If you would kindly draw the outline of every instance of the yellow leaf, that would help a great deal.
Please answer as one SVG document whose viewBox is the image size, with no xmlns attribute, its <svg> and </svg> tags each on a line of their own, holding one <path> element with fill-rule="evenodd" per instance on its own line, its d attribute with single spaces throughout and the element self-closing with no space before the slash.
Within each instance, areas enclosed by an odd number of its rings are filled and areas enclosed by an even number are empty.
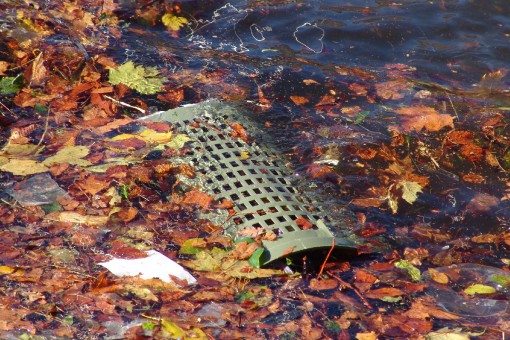
<svg viewBox="0 0 510 340">
<path fill-rule="evenodd" d="M 14 272 L 17 269 L 7 266 L 0 266 L 0 275 L 10 274 Z"/>
<path fill-rule="evenodd" d="M 403 181 L 399 183 L 399 185 L 402 190 L 402 198 L 410 204 L 413 204 L 417 198 L 417 194 L 422 191 L 422 188 L 420 184 L 416 182 L 412 181 Z"/>
<path fill-rule="evenodd" d="M 185 335 L 185 333 L 183 329 L 173 322 L 168 320 L 169 319 L 162 319 L 161 322 L 162 329 L 167 337 L 171 339 L 183 339 Z"/>
<path fill-rule="evenodd" d="M 88 160 L 81 159 L 89 154 L 89 148 L 85 146 L 70 146 L 60 150 L 54 155 L 44 160 L 42 164 L 49 166 L 55 163 L 66 163 L 74 165 L 85 166 L 92 165 Z"/>
<path fill-rule="evenodd" d="M 1 166 L 0 165 L 0 170 L 7 172 L 11 172 L 12 174 L 17 175 L 23 176 L 40 173 L 48 171 L 47 167 L 41 163 L 34 160 L 24 159 L 11 159 L 9 162 Z"/>
<path fill-rule="evenodd" d="M 200 329 L 196 327 L 193 327 L 193 328 L 186 332 L 186 336 L 185 336 L 184 340 L 207 340 L 209 339 L 205 333 Z"/>
<path fill-rule="evenodd" d="M 146 141 L 152 144 L 170 142 L 168 141 L 172 140 L 173 136 L 172 132 L 162 133 L 160 133 L 150 129 L 147 129 L 140 133 L 140 137 L 141 137 Z"/>
<path fill-rule="evenodd" d="M 46 215 L 45 219 L 51 220 L 55 220 L 61 222 L 68 222 L 87 225 L 92 226 L 101 226 L 106 224 L 108 220 L 108 216 L 100 216 L 86 215 L 82 215 L 76 212 L 68 211 L 60 212 L 52 213 Z"/>
<path fill-rule="evenodd" d="M 163 15 L 162 20 L 163 24 L 171 30 L 176 31 L 177 31 L 182 27 L 188 23 L 188 20 L 184 17 L 175 16 L 171 13 L 167 13 Z"/>
<path fill-rule="evenodd" d="M 242 151 L 241 150 L 240 155 L 238 158 L 241 160 L 245 160 L 250 158 L 250 153 L 247 151 Z"/>
<path fill-rule="evenodd" d="M 494 287 L 481 284 L 475 284 L 471 286 L 470 286 L 465 289 L 464 290 L 465 293 L 469 295 L 482 294 L 491 294 L 496 293 L 496 289 Z"/>
<path fill-rule="evenodd" d="M 119 141 L 128 139 L 133 138 L 137 138 L 137 139 L 145 141 L 143 137 L 137 135 L 131 134 L 122 134 L 115 136 L 109 140 L 114 141 Z"/>
<path fill-rule="evenodd" d="M 11 143 L 7 145 L 6 145 L 2 151 L 2 154 L 8 154 L 8 155 L 20 157 L 21 156 L 26 156 L 35 154 L 43 148 L 33 144 L 19 144 Z"/>
</svg>

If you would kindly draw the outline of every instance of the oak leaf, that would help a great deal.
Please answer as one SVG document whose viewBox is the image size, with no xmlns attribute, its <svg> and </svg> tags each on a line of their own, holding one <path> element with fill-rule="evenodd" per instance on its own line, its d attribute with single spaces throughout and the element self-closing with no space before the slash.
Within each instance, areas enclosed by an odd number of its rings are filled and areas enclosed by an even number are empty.
<svg viewBox="0 0 510 340">
<path fill-rule="evenodd" d="M 415 106 L 411 107 L 405 107 L 394 111 L 401 115 L 401 126 L 392 126 L 398 131 L 403 131 L 407 132 L 412 131 L 420 131 L 423 129 L 430 131 L 438 131 L 445 127 L 454 127 L 453 122 L 454 116 L 438 113 L 434 108 L 423 106 Z"/>
</svg>

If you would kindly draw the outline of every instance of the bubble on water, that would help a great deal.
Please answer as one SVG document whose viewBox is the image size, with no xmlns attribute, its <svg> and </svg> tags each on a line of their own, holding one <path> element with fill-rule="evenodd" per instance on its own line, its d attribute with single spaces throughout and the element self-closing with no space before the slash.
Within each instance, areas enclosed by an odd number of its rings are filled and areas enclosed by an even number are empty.
<svg viewBox="0 0 510 340">
<path fill-rule="evenodd" d="M 297 42 L 303 46 L 307 49 L 317 54 L 322 52 L 324 46 L 323 39 L 325 35 L 325 31 L 321 28 L 314 24 L 307 22 L 297 27 L 293 33 L 293 36 Z"/>
<path fill-rule="evenodd" d="M 238 23 L 245 19 L 249 15 L 249 10 L 239 9 L 229 3 L 214 11 L 210 21 L 206 21 L 190 34 L 189 40 L 191 41 L 197 46 L 204 49 L 215 48 L 222 50 L 230 50 L 236 52 L 245 52 L 249 50 L 244 46 L 244 42 L 238 33 L 237 28 Z"/>
<path fill-rule="evenodd" d="M 250 27 L 250 31 L 252 36 L 256 41 L 260 42 L 265 40 L 265 38 L 263 34 L 264 28 L 262 28 L 256 24 L 252 24 Z"/>
</svg>

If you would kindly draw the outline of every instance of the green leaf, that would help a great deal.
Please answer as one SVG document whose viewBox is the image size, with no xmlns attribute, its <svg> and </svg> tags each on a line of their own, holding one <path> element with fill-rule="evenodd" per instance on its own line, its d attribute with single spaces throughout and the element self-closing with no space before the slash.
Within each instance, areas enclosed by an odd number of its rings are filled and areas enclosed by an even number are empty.
<svg viewBox="0 0 510 340">
<path fill-rule="evenodd" d="M 260 268 L 260 259 L 265 249 L 262 247 L 260 247 L 256 249 L 248 260 L 249 263 L 255 268 Z"/>
<path fill-rule="evenodd" d="M 421 278 L 421 274 L 420 270 L 410 263 L 409 261 L 405 260 L 399 260 L 399 261 L 395 263 L 395 267 L 402 269 L 406 271 L 413 281 L 419 281 Z"/>
<path fill-rule="evenodd" d="M 394 303 L 398 302 L 402 300 L 402 297 L 400 296 L 394 297 L 388 296 L 384 296 L 379 299 L 385 302 Z"/>
<path fill-rule="evenodd" d="M 204 248 L 202 247 L 198 247 L 195 245 L 200 244 L 206 245 L 205 244 L 205 240 L 202 238 L 190 238 L 183 243 L 179 251 L 180 255 L 181 254 L 195 255 L 204 250 Z"/>
<path fill-rule="evenodd" d="M 496 293 L 496 289 L 494 287 L 480 284 L 475 284 L 471 286 L 470 286 L 465 289 L 464 290 L 465 293 L 469 295 L 482 294 L 491 294 Z"/>
<path fill-rule="evenodd" d="M 22 87 L 23 80 L 19 75 L 15 77 L 3 77 L 0 81 L 0 94 L 5 95 L 17 93 Z"/>
<path fill-rule="evenodd" d="M 54 163 L 67 163 L 73 165 L 86 166 L 91 165 L 91 162 L 83 159 L 82 158 L 88 155 L 90 151 L 87 146 L 70 146 L 64 148 L 60 150 L 54 155 L 44 160 L 43 164 L 50 167 Z"/>
<path fill-rule="evenodd" d="M 120 65 L 117 69 L 109 68 L 109 80 L 111 84 L 116 85 L 121 83 L 137 91 L 142 94 L 154 94 L 157 92 L 162 90 L 162 86 L 166 79 L 163 77 L 158 77 L 159 71 L 153 67 L 144 67 L 140 65 L 135 67 L 133 61 L 129 61 L 122 65 Z"/>
<path fill-rule="evenodd" d="M 173 322 L 167 319 L 163 319 L 162 318 L 161 323 L 163 334 L 165 336 L 168 338 L 173 339 L 183 339 L 185 335 L 185 331 L 183 329 Z"/>
<path fill-rule="evenodd" d="M 504 287 L 509 287 L 510 285 L 510 276 L 504 275 L 493 275 L 492 278 L 493 281 Z"/>
<path fill-rule="evenodd" d="M 361 124 L 364 120 L 370 113 L 370 111 L 362 111 L 357 114 L 357 115 L 354 119 L 354 123 L 357 124 Z"/>
</svg>

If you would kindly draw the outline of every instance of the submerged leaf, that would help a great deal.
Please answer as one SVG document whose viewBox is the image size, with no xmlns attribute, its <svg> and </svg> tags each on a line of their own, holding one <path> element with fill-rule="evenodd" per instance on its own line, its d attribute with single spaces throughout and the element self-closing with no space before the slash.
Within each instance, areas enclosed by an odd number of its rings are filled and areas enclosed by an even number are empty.
<svg viewBox="0 0 510 340">
<path fill-rule="evenodd" d="M 109 71 L 109 80 L 111 84 L 116 85 L 121 83 L 143 94 L 154 94 L 159 91 L 161 91 L 165 78 L 163 77 L 158 77 L 159 71 L 153 67 L 144 67 L 140 65 L 135 67 L 134 62 L 129 61 L 115 69 L 111 68 Z"/>
<path fill-rule="evenodd" d="M 405 270 L 409 275 L 413 281 L 419 281 L 421 278 L 421 274 L 420 270 L 410 263 L 409 261 L 405 260 L 399 260 L 393 265 L 398 268 Z"/>
<path fill-rule="evenodd" d="M 168 28 L 173 31 L 177 31 L 182 27 L 188 23 L 188 20 L 184 17 L 176 16 L 170 13 L 167 13 L 162 16 L 162 21 L 164 25 Z"/>
<path fill-rule="evenodd" d="M 420 184 L 416 182 L 410 181 L 403 181 L 399 183 L 402 190 L 402 198 L 410 204 L 414 203 L 417 198 L 417 194 L 422 191 L 422 188 Z"/>
<path fill-rule="evenodd" d="M 10 159 L 9 162 L 1 166 L 0 167 L 0 171 L 10 172 L 15 175 L 25 176 L 28 175 L 40 173 L 48 171 L 48 168 L 43 164 L 34 160 L 24 159 Z"/>
<path fill-rule="evenodd" d="M 491 294 L 496 293 L 496 289 L 494 287 L 486 285 L 480 284 L 475 284 L 471 286 L 470 286 L 465 289 L 464 290 L 465 293 L 469 295 L 482 294 Z"/>
<path fill-rule="evenodd" d="M 54 163 L 66 163 L 74 165 L 85 166 L 91 165 L 91 162 L 81 159 L 89 154 L 89 148 L 86 146 L 71 146 L 60 150 L 54 155 L 44 160 L 42 164 L 49 166 Z"/>
</svg>

